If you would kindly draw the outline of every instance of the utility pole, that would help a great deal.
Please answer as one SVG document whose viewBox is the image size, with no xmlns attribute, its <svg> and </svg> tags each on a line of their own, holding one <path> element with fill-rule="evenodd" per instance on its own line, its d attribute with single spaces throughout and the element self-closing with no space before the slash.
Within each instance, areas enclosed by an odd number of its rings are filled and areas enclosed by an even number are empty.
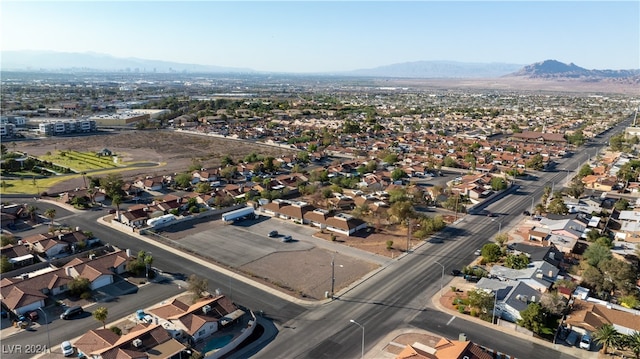
<svg viewBox="0 0 640 359">
<path fill-rule="evenodd" d="M 407 253 L 411 252 L 410 251 L 411 246 L 410 243 L 411 243 L 412 227 L 411 219 L 409 217 L 407 220 L 408 229 L 407 242 Z"/>
<path fill-rule="evenodd" d="M 335 277 L 335 258 L 336 252 L 334 252 L 333 256 L 332 254 L 331 264 L 331 268 L 332 272 L 331 277 L 331 289 L 330 293 L 331 295 L 331 299 L 335 298 L 334 297 Z"/>
</svg>

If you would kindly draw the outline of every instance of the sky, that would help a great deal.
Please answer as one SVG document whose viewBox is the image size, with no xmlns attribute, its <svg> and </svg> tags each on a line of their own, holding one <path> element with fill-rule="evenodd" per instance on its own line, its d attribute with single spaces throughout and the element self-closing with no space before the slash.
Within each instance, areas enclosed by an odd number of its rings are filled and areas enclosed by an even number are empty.
<svg viewBox="0 0 640 359">
<path fill-rule="evenodd" d="M 412 61 L 450 61 L 484 63 L 494 62 L 526 65 L 552 59 L 590 69 L 640 69 L 640 1 L 428 1 L 232 1 L 59 1 L 3 0 L 0 4 L 0 50 L 50 50 L 62 52 L 92 52 L 116 56 L 251 69 L 261 71 L 306 73 L 356 70 Z"/>
</svg>

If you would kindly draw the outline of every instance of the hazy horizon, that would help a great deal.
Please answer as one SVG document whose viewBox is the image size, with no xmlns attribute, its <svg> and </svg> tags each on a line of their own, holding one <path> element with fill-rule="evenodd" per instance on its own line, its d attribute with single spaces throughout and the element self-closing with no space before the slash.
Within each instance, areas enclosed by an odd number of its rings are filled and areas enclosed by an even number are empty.
<svg viewBox="0 0 640 359">
<path fill-rule="evenodd" d="M 604 2 L 501 1 L 440 2 L 432 1 L 397 2 L 375 1 L 316 2 L 310 1 L 273 2 L 269 1 L 247 2 L 200 1 L 186 2 L 156 1 L 69 2 L 65 1 L 9 1 L 2 2 L 1 49 L 107 54 L 119 58 L 134 58 L 213 66 L 244 68 L 267 72 L 309 73 L 349 71 L 416 61 L 444 61 L 448 62 L 530 64 L 550 59 L 590 69 L 640 69 L 640 3 L 636 1 Z"/>
</svg>

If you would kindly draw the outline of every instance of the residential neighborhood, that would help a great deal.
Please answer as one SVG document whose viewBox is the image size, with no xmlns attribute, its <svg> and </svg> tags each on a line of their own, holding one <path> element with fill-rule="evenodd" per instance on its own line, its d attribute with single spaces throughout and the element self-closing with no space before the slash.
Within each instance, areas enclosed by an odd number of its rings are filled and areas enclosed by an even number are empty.
<svg viewBox="0 0 640 359">
<path fill-rule="evenodd" d="M 168 358 L 232 356 L 250 343 L 260 343 L 272 326 L 283 332 L 298 326 L 296 316 L 273 321 L 260 307 L 245 306 L 246 301 L 260 302 L 262 295 L 231 297 L 231 279 L 209 276 L 195 298 L 190 298 L 199 274 L 172 269 L 181 263 L 163 258 L 164 250 L 210 269 L 233 272 L 233 281 L 246 282 L 301 307 L 347 306 L 352 294 L 400 264 L 415 260 L 414 266 L 439 265 L 437 273 L 425 268 L 415 277 L 433 276 L 420 287 L 402 289 L 421 291 L 441 286 L 436 306 L 446 313 L 496 330 L 513 331 L 572 354 L 634 354 L 640 287 L 638 274 L 640 163 L 636 158 L 638 142 L 634 112 L 638 100 L 622 96 L 469 92 L 367 86 L 337 93 L 327 92 L 330 87 L 303 85 L 309 96 L 291 97 L 275 91 L 257 96 L 210 96 L 202 83 L 187 97 L 177 96 L 184 83 L 167 83 L 167 96 L 155 97 L 156 88 L 140 83 L 133 99 L 123 100 L 91 97 L 80 87 L 72 100 L 63 90 L 51 100 L 57 107 L 28 110 L 18 99 L 23 83 L 11 83 L 3 100 L 3 195 L 21 187 L 27 196 L 8 197 L 2 204 L 2 302 L 5 327 L 20 337 L 53 323 L 39 316 L 66 317 L 78 307 L 77 321 L 94 320 L 94 327 L 65 339 L 74 353 L 93 358 L 130 357 Z M 385 357 L 494 357 L 497 345 L 480 341 L 477 329 L 473 335 L 410 341 L 386 352 Z M 137 297 L 141 291 L 169 291 L 173 294 L 144 299 L 146 307 L 128 307 L 121 317 L 104 319 L 108 303 Z M 75 117 L 93 121 L 89 133 L 76 132 Z M 90 231 L 72 224 L 76 218 L 91 218 Z M 135 139 L 148 138 L 154 149 L 136 149 Z M 363 318 L 346 319 L 365 334 Z M 206 149 L 209 143 L 219 143 L 217 150 Z"/>
</svg>

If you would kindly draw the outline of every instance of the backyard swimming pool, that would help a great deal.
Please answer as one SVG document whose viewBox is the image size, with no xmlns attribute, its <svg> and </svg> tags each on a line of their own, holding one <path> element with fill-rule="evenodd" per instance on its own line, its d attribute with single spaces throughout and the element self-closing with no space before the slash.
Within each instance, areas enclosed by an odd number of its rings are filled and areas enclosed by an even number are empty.
<svg viewBox="0 0 640 359">
<path fill-rule="evenodd" d="M 234 335 L 230 334 L 224 336 L 213 338 L 206 343 L 202 351 L 204 353 L 221 348 L 225 346 L 230 343 Z"/>
</svg>

